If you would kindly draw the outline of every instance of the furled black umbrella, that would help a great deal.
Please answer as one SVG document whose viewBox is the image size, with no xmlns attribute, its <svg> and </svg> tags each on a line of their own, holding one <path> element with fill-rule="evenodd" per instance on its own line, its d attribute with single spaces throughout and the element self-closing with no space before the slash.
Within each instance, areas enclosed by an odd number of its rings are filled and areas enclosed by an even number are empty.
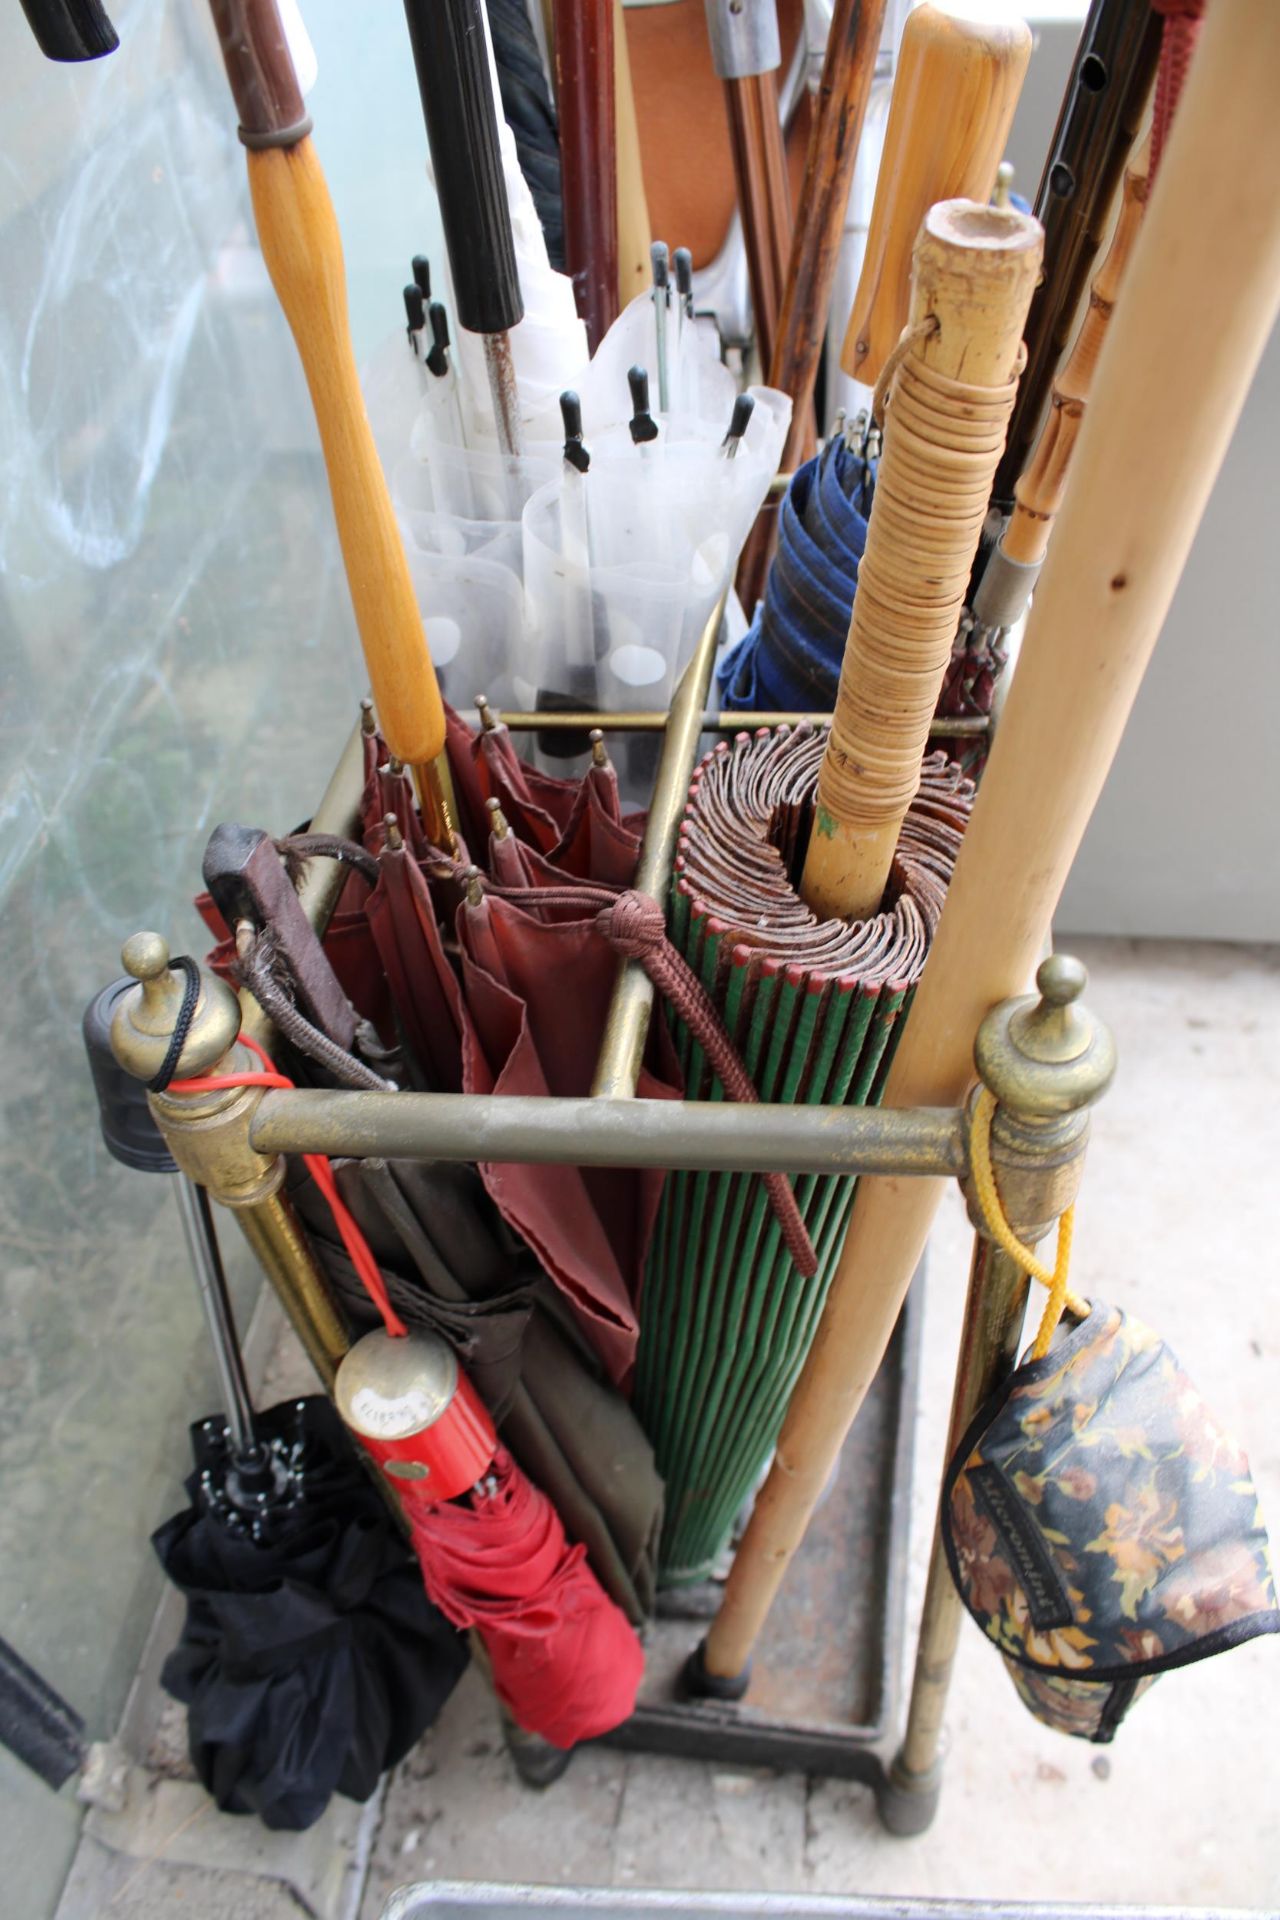
<svg viewBox="0 0 1280 1920">
<path fill-rule="evenodd" d="M 383 1771 L 403 1756 L 430 1725 L 467 1663 L 466 1644 L 425 1596 L 416 1560 L 390 1510 L 361 1464 L 329 1400 L 315 1395 L 255 1413 L 247 1384 L 207 1195 L 179 1175 L 152 1120 L 143 1084 L 117 1067 L 109 1045 L 111 1011 L 134 981 L 124 978 L 100 992 L 85 1013 L 84 1030 L 106 1144 L 114 1156 L 137 1169 L 171 1174 L 209 1328 L 226 1410 L 191 1427 L 194 1470 L 185 1482 L 189 1504 L 152 1535 L 159 1562 L 188 1600 L 183 1633 L 162 1669 L 165 1688 L 187 1706 L 190 1756 L 201 1779 L 224 1811 L 256 1813 L 271 1828 L 306 1828 L 319 1817 L 334 1791 L 365 1800 Z"/>
<path fill-rule="evenodd" d="M 358 1461 L 333 1406 L 322 1396 L 312 1396 L 256 1415 L 263 1484 L 244 1482 L 223 1419 L 199 1421 L 190 1429 L 196 1468 L 185 1483 L 190 1505 L 157 1530 L 152 1541 L 163 1568 L 188 1599 L 183 1635 L 162 1669 L 163 1685 L 188 1708 L 189 1748 L 196 1771 L 223 1811 L 256 1813 L 270 1828 L 306 1828 L 320 1816 L 333 1792 L 366 1800 L 383 1771 L 404 1756 L 434 1719 L 467 1663 L 466 1644 L 426 1599 L 419 1569 L 381 1496 Z"/>
</svg>

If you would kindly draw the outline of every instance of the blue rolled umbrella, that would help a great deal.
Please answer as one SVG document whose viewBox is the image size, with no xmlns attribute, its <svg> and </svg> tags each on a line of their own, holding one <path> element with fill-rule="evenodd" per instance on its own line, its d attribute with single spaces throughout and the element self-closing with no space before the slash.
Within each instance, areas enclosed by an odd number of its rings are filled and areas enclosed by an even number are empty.
<svg viewBox="0 0 1280 1920">
<path fill-rule="evenodd" d="M 861 558 L 864 551 L 876 470 L 875 443 L 862 434 L 854 444 L 837 432 L 818 455 L 797 471 L 780 508 L 777 546 L 763 597 L 748 633 L 727 653 L 720 670 L 722 704 L 726 709 L 769 711 L 830 711 L 834 706 Z"/>
</svg>

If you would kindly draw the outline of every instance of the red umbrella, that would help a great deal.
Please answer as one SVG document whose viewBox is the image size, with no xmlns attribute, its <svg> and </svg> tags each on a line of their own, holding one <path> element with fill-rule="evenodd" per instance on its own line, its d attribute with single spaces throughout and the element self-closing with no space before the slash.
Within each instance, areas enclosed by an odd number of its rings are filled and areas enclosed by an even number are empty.
<svg viewBox="0 0 1280 1920">
<path fill-rule="evenodd" d="M 430 1599 L 455 1626 L 479 1631 L 492 1665 L 495 1692 L 520 1726 L 562 1749 L 609 1731 L 631 1715 L 643 1669 L 643 1649 L 619 1609 L 607 1599 L 586 1563 L 584 1547 L 569 1545 L 554 1507 L 499 1447 L 488 1474 L 463 1503 L 435 1507 L 410 1495 L 403 1501 Z"/>
</svg>

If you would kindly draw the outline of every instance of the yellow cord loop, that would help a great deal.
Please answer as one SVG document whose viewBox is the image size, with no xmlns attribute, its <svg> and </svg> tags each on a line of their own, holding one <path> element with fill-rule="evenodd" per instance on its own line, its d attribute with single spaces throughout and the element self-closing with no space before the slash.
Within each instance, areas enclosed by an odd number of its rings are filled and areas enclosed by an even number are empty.
<svg viewBox="0 0 1280 1920">
<path fill-rule="evenodd" d="M 1049 1295 L 1031 1351 L 1033 1360 L 1047 1355 L 1054 1331 L 1064 1309 L 1082 1319 L 1089 1311 L 1088 1303 L 1067 1288 L 1074 1223 L 1074 1206 L 1065 1210 L 1059 1218 L 1054 1268 L 1049 1270 L 1015 1235 L 1002 1208 L 991 1159 L 990 1140 L 992 1123 L 998 1101 L 987 1088 L 981 1088 L 975 1105 L 970 1135 L 970 1169 L 980 1212 L 988 1234 L 1027 1274 L 1049 1289 Z"/>
</svg>

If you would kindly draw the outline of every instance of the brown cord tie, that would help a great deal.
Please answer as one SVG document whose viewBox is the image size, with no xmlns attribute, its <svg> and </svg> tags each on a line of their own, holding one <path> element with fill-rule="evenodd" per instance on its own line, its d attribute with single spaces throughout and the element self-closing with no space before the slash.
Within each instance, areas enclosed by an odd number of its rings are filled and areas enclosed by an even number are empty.
<svg viewBox="0 0 1280 1920">
<path fill-rule="evenodd" d="M 631 891 L 621 894 L 596 915 L 596 926 L 619 954 L 639 962 L 657 990 L 684 1021 L 710 1061 L 730 1098 L 740 1103 L 758 1103 L 759 1095 L 706 989 L 666 936 L 664 912 L 657 902 L 642 893 Z M 777 1172 L 760 1175 L 789 1253 L 802 1276 L 809 1279 L 817 1272 L 817 1257 L 787 1177 Z"/>
</svg>

